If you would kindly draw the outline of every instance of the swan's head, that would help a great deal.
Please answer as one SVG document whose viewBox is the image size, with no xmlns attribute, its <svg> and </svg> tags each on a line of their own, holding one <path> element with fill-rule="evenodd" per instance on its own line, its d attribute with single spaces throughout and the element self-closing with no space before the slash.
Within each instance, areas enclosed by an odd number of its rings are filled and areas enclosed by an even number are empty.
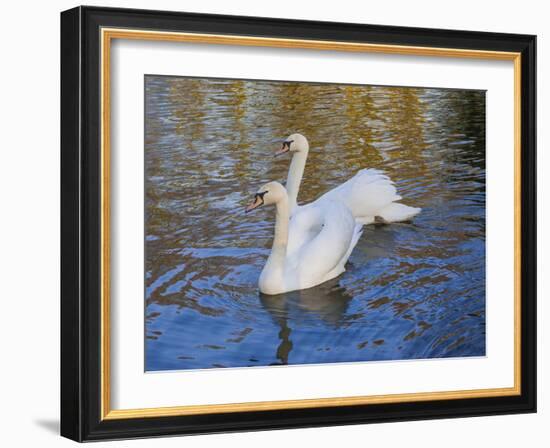
<svg viewBox="0 0 550 448">
<path fill-rule="evenodd" d="M 295 153 L 308 153 L 309 149 L 309 145 L 307 139 L 302 135 L 298 133 L 295 133 L 286 138 L 282 145 L 280 149 L 276 151 L 275 156 L 280 155 L 288 152 Z"/>
<path fill-rule="evenodd" d="M 249 212 L 261 206 L 275 204 L 287 197 L 287 193 L 285 187 L 279 183 L 274 181 L 265 184 L 261 187 L 258 190 L 254 197 L 253 201 L 246 207 L 245 212 Z"/>
</svg>

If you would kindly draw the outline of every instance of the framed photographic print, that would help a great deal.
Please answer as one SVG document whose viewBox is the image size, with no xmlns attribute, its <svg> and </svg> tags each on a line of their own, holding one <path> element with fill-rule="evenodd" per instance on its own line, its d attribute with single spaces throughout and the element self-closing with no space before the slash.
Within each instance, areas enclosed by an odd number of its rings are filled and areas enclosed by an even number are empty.
<svg viewBox="0 0 550 448">
<path fill-rule="evenodd" d="M 80 7 L 61 13 L 62 327 L 61 434 L 76 441 L 536 412 L 535 36 L 88 7 Z"/>
</svg>

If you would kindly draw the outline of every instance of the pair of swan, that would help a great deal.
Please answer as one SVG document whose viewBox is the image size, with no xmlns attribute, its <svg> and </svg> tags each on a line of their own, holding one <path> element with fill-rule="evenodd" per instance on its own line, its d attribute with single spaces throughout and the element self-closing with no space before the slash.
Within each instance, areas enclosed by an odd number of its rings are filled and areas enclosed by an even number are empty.
<svg viewBox="0 0 550 448">
<path fill-rule="evenodd" d="M 362 169 L 352 178 L 307 205 L 298 206 L 297 198 L 309 150 L 308 140 L 300 134 L 292 134 L 283 143 L 277 155 L 289 152 L 293 154 L 285 188 L 279 182 L 270 182 L 262 186 L 255 195 L 252 203 L 246 208 L 247 212 L 264 205 L 276 205 L 275 233 L 271 253 L 260 275 L 259 288 L 262 293 L 272 295 L 313 287 L 338 276 L 345 271 L 345 265 L 361 235 L 363 225 L 379 222 L 389 223 L 409 220 L 420 212 L 420 208 L 410 207 L 397 202 L 400 198 L 392 181 L 378 169 Z"/>
</svg>

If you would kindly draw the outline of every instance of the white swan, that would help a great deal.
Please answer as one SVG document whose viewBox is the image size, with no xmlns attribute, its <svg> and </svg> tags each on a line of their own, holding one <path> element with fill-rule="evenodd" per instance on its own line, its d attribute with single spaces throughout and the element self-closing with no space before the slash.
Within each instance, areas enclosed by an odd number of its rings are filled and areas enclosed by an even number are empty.
<svg viewBox="0 0 550 448">
<path fill-rule="evenodd" d="M 300 213 L 304 213 L 309 206 L 327 200 L 339 201 L 345 204 L 351 211 L 357 222 L 361 224 L 369 224 L 379 221 L 389 223 L 409 220 L 422 210 L 418 208 L 412 207 L 396 202 L 402 199 L 397 193 L 393 182 L 381 171 L 374 169 L 362 169 L 352 178 L 321 196 L 314 203 L 304 206 L 297 206 L 297 198 L 309 150 L 309 145 L 307 140 L 303 135 L 296 133 L 289 136 L 283 143 L 281 149 L 277 151 L 276 155 L 292 152 L 293 156 L 288 173 L 286 187 L 288 192 L 291 214 L 293 219 Z"/>
<path fill-rule="evenodd" d="M 309 207 L 308 215 L 320 223 L 317 233 L 310 232 L 292 252 L 288 250 L 288 240 L 298 228 L 290 219 L 289 199 L 286 188 L 277 182 L 269 182 L 261 187 L 255 195 L 252 203 L 245 209 L 248 212 L 263 205 L 275 204 L 276 208 L 276 220 L 272 250 L 259 278 L 259 288 L 262 293 L 272 295 L 313 287 L 338 276 L 345 271 L 345 265 L 361 234 L 361 225 L 356 223 L 349 209 L 340 202 L 327 200 L 317 206 Z"/>
</svg>

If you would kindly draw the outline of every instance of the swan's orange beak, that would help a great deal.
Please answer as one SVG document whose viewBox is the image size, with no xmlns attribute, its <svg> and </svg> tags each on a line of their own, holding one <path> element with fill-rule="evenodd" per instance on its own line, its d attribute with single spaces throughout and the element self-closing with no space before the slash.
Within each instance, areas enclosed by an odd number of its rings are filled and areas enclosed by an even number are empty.
<svg viewBox="0 0 550 448">
<path fill-rule="evenodd" d="M 263 197 L 263 195 L 257 194 L 254 197 L 253 201 L 245 208 L 245 213 L 247 213 L 259 207 L 264 204 Z"/>
<path fill-rule="evenodd" d="M 286 153 L 287 152 L 289 152 L 290 148 L 290 143 L 285 141 L 284 143 L 283 141 L 281 148 L 275 151 L 274 155 L 275 157 Z"/>
</svg>

